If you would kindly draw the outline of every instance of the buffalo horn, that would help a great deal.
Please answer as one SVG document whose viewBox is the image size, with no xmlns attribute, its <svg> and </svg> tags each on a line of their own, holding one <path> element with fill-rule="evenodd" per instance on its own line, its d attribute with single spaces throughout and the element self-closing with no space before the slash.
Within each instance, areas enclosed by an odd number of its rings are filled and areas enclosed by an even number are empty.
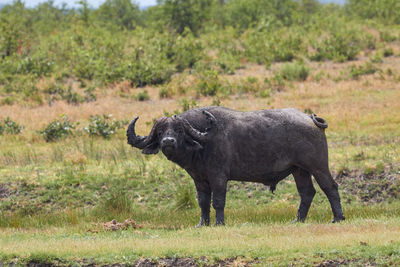
<svg viewBox="0 0 400 267">
<path fill-rule="evenodd" d="M 155 124 L 153 127 L 149 135 L 147 136 L 140 136 L 136 135 L 135 130 L 135 124 L 139 117 L 136 117 L 129 125 L 127 131 L 127 143 L 134 147 L 141 149 L 145 148 L 150 142 L 152 139 L 154 134 Z"/>
</svg>

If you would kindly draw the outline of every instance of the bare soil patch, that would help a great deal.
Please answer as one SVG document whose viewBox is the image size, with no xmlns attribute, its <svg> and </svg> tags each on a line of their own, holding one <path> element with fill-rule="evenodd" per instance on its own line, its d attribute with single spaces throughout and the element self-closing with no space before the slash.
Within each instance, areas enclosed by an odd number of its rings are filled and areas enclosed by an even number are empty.
<svg viewBox="0 0 400 267">
<path fill-rule="evenodd" d="M 91 232 L 96 233 L 102 230 L 105 231 L 109 231 L 126 230 L 131 228 L 132 229 L 138 229 L 142 227 L 142 226 L 136 223 L 133 219 L 129 218 L 130 219 L 127 219 L 123 222 L 118 222 L 114 219 L 108 222 L 94 224 L 94 227 L 88 230 L 88 232 Z"/>
<path fill-rule="evenodd" d="M 6 198 L 10 196 L 10 193 L 9 189 L 8 189 L 6 184 L 0 184 L 0 199 Z"/>
<path fill-rule="evenodd" d="M 77 262 L 80 266 L 87 267 L 153 267 L 195 267 L 199 266 L 210 267 L 226 267 L 230 266 L 241 267 L 248 267 L 252 265 L 258 261 L 247 262 L 241 259 L 237 258 L 232 258 L 223 260 L 219 260 L 211 264 L 206 257 L 200 257 L 199 259 L 189 258 L 163 258 L 155 260 L 147 259 L 141 259 L 137 260 L 134 264 L 125 264 L 119 263 L 111 264 L 107 264 L 87 263 L 85 259 L 83 262 Z M 41 262 L 33 260 L 26 264 L 26 266 L 33 267 L 47 267 L 66 266 L 70 266 L 74 264 L 66 264 L 66 262 L 55 260 L 57 261 L 51 262 Z M 0 266 L 8 266 L 1 263 L 0 261 Z"/>
<path fill-rule="evenodd" d="M 327 267 L 346 266 L 378 266 L 378 265 L 374 260 L 358 259 L 335 259 L 331 260 L 327 260 L 322 262 L 315 265 L 313 266 L 318 267 Z"/>
<path fill-rule="evenodd" d="M 361 202 L 368 203 L 378 203 L 392 199 L 400 198 L 400 173 L 396 173 L 386 170 L 380 173 L 364 173 L 357 170 L 349 171 L 345 170 L 336 175 L 336 181 L 340 184 L 340 188 L 348 195 L 356 196 Z"/>
</svg>

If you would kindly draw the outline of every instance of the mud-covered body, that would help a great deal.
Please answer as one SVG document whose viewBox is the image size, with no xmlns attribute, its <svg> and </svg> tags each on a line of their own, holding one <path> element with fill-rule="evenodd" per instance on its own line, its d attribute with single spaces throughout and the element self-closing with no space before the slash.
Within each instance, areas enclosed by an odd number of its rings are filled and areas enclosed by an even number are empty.
<svg viewBox="0 0 400 267">
<path fill-rule="evenodd" d="M 331 203 L 334 216 L 337 221 L 343 219 L 337 185 L 333 180 L 329 172 L 327 143 L 324 131 L 324 120 L 315 116 L 311 117 L 295 109 L 282 109 L 242 112 L 220 107 L 204 107 L 187 111 L 175 117 L 160 119 L 153 128 L 158 137 L 144 147 L 143 153 L 147 153 L 146 147 L 155 148 L 158 144 L 167 158 L 176 163 L 186 170 L 194 180 L 198 194 L 199 203 L 202 210 L 202 219 L 200 224 L 208 224 L 211 195 L 213 195 L 213 205 L 217 212 L 216 224 L 224 223 L 223 209 L 225 204 L 226 184 L 228 180 L 259 182 L 270 186 L 273 191 L 277 183 L 292 173 L 302 199 L 298 215 L 298 220 L 304 220 L 315 192 L 311 180 L 311 174 L 315 176 L 316 180 L 327 195 Z M 149 153 L 158 153 L 153 148 Z M 128 129 L 128 140 L 130 135 Z"/>
</svg>

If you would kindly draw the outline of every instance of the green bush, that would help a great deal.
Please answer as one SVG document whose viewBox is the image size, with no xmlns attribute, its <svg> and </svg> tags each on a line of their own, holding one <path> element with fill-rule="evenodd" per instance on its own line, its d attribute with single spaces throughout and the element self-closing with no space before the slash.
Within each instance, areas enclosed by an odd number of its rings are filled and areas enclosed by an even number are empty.
<svg viewBox="0 0 400 267">
<path fill-rule="evenodd" d="M 213 0 L 164 0 L 163 10 L 164 16 L 167 20 L 170 25 L 179 33 L 184 32 L 185 28 L 189 28 L 192 32 L 196 33 L 202 28 L 203 24 L 209 17 L 211 9 L 213 5 Z"/>
<path fill-rule="evenodd" d="M 350 23 L 339 18 L 334 17 L 332 18 L 328 17 L 325 21 L 321 21 L 322 25 L 312 33 L 309 38 L 309 42 L 313 50 L 309 52 L 308 57 L 312 60 L 316 61 L 329 60 L 334 60 L 338 62 L 342 62 L 350 60 L 354 60 L 362 49 L 375 49 L 376 40 L 374 36 L 366 31 L 358 24 Z"/>
<path fill-rule="evenodd" d="M 235 70 L 240 68 L 241 66 L 240 62 L 240 58 L 238 54 L 236 54 L 229 52 L 225 52 L 220 51 L 219 55 L 215 62 L 216 62 L 217 67 L 218 66 L 222 73 L 233 74 L 235 73 Z"/>
<path fill-rule="evenodd" d="M 112 30 L 114 25 L 121 29 L 126 29 L 130 30 L 134 29 L 136 25 L 140 23 L 140 11 L 138 5 L 134 3 L 130 0 L 106 0 L 99 8 L 96 13 L 99 23 L 104 24 L 111 27 Z"/>
<path fill-rule="evenodd" d="M 7 134 L 16 135 L 21 133 L 23 129 L 23 126 L 19 125 L 17 122 L 13 121 L 8 117 L 4 120 L 4 126 L 1 126 L 0 124 L 0 135 L 2 131 L 1 128 L 3 128 L 3 129 Z"/>
<path fill-rule="evenodd" d="M 150 97 L 147 90 L 144 90 L 140 92 L 134 97 L 137 101 L 145 101 L 150 100 Z"/>
<path fill-rule="evenodd" d="M 192 33 L 189 28 L 185 28 L 185 30 L 183 33 L 172 40 L 169 51 L 167 51 L 167 55 L 170 59 L 175 65 L 178 72 L 183 71 L 184 69 L 193 67 L 194 64 L 201 59 L 203 55 L 202 56 L 203 47 L 200 40 L 196 39 Z"/>
<path fill-rule="evenodd" d="M 173 88 L 171 86 L 167 85 L 165 86 L 164 86 L 160 89 L 159 93 L 159 97 L 162 98 L 171 98 L 174 94 Z"/>
<path fill-rule="evenodd" d="M 190 100 L 189 100 L 185 98 L 184 98 L 180 100 L 180 104 L 182 108 L 182 112 L 188 111 L 188 110 L 198 107 L 198 106 L 197 102 L 194 99 Z"/>
<path fill-rule="evenodd" d="M 43 130 L 39 131 L 39 134 L 41 134 L 47 142 L 53 142 L 70 135 L 73 133 L 74 125 L 71 123 L 66 115 L 62 115 L 60 120 L 57 120 L 53 121 L 46 126 Z"/>
<path fill-rule="evenodd" d="M 198 80 L 199 79 L 196 85 L 196 90 L 199 95 L 208 96 L 214 96 L 223 91 L 223 87 L 224 87 L 221 81 L 220 80 L 218 73 L 214 70 L 207 70 L 198 75 Z"/>
<path fill-rule="evenodd" d="M 361 76 L 364 75 L 373 74 L 378 71 L 379 71 L 379 69 L 375 67 L 372 63 L 368 62 L 366 64 L 359 66 L 352 65 L 349 70 L 350 76 L 353 79 L 357 79 Z"/>
<path fill-rule="evenodd" d="M 298 4 L 296 1 L 288 0 L 275 1 L 265 0 L 233 0 L 231 1 L 227 1 L 224 13 L 226 20 L 226 24 L 231 25 L 242 30 L 248 29 L 261 22 L 265 22 L 266 24 L 285 25 L 287 26 L 292 24 L 295 19 L 296 13 L 296 9 L 298 8 Z"/>
<path fill-rule="evenodd" d="M 383 51 L 383 56 L 385 57 L 389 57 L 394 55 L 394 52 L 392 48 L 390 46 L 389 48 L 385 48 Z"/>
<path fill-rule="evenodd" d="M 293 63 L 285 63 L 280 69 L 280 74 L 283 78 L 283 79 L 291 81 L 305 81 L 307 78 L 310 72 L 310 68 L 302 63 L 295 62 Z"/>
<path fill-rule="evenodd" d="M 112 135 L 115 134 L 116 130 L 123 127 L 125 123 L 125 122 L 120 121 L 115 119 L 112 119 L 112 115 L 107 115 L 103 114 L 102 116 L 97 115 L 93 116 L 90 117 L 90 120 L 89 125 L 84 128 L 84 129 L 89 135 L 94 136 L 100 136 L 104 138 L 108 138 Z"/>
<path fill-rule="evenodd" d="M 367 19 L 375 19 L 386 24 L 400 24 L 400 2 L 397 0 L 348 0 L 346 7 L 350 12 L 350 14 L 356 14 L 362 18 Z"/>
<path fill-rule="evenodd" d="M 250 30 L 243 35 L 242 38 L 245 48 L 245 56 L 251 61 L 261 64 L 266 64 L 267 66 L 272 62 L 277 62 L 292 61 L 298 53 L 302 51 L 303 39 L 299 32 L 286 28 L 281 28 L 283 29 L 270 32 L 259 31 L 256 29 Z"/>
</svg>

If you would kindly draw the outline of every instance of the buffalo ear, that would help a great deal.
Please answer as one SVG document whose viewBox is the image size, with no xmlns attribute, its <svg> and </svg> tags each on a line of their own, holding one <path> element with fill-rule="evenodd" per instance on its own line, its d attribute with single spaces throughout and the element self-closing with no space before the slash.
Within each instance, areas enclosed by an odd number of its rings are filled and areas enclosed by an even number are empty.
<svg viewBox="0 0 400 267">
<path fill-rule="evenodd" d="M 155 143 L 152 143 L 145 147 L 142 151 L 143 154 L 157 154 L 159 151 L 159 144 L 157 142 L 153 142 Z"/>
<path fill-rule="evenodd" d="M 195 151 L 203 149 L 203 146 L 199 143 L 196 141 L 190 138 L 186 138 L 186 140 L 185 140 L 191 150 L 195 150 Z"/>
</svg>

